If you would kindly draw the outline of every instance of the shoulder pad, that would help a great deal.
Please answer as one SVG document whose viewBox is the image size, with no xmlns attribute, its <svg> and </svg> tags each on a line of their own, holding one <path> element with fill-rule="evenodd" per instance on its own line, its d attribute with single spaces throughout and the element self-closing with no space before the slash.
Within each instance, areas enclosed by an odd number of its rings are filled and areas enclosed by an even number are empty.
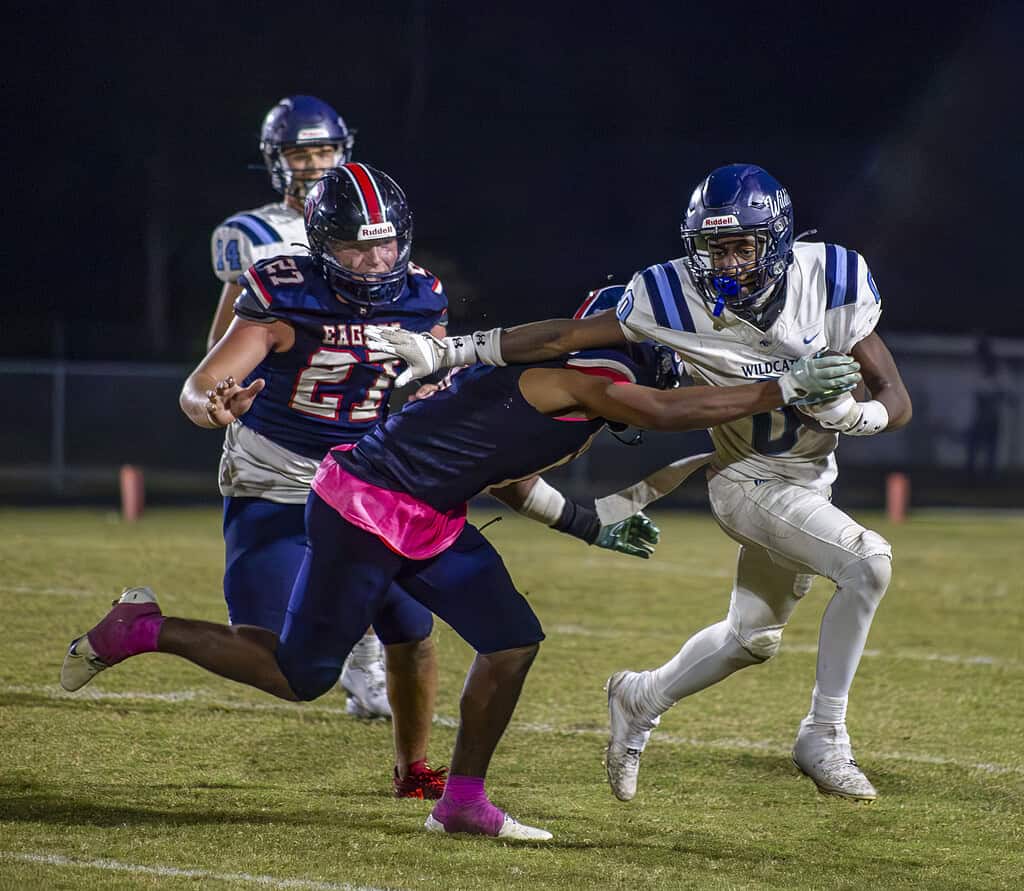
<svg viewBox="0 0 1024 891">
<path fill-rule="evenodd" d="M 222 223 L 222 228 L 228 228 L 236 230 L 246 236 L 253 245 L 261 246 L 279 242 L 283 240 L 278 231 L 264 219 L 252 212 L 244 212 L 233 215 Z"/>
<path fill-rule="evenodd" d="M 247 285 L 236 299 L 233 307 L 235 315 L 248 321 L 268 323 L 275 321 L 275 316 L 270 313 L 267 306 L 255 296 L 251 288 Z"/>
<path fill-rule="evenodd" d="M 616 308 L 626 289 L 625 285 L 609 285 L 590 291 L 584 301 L 573 316 L 575 320 L 583 319 L 601 312 Z"/>
</svg>

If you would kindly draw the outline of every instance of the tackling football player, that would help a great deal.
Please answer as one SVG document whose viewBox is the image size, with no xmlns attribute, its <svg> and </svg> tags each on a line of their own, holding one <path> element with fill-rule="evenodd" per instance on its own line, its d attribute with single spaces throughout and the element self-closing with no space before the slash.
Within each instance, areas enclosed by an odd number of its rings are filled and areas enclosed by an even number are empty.
<svg viewBox="0 0 1024 891">
<path fill-rule="evenodd" d="M 610 358 L 599 354 L 527 367 L 476 367 L 460 371 L 432 398 L 410 404 L 357 441 L 332 450 L 319 466 L 306 509 L 307 554 L 296 579 L 281 636 L 211 623 L 163 616 L 149 588 L 129 588 L 103 620 L 69 647 L 60 676 L 65 689 L 76 690 L 105 668 L 145 651 L 177 654 L 209 670 L 288 700 L 314 700 L 334 685 L 348 651 L 371 620 L 378 624 L 396 607 L 395 585 L 448 622 L 477 652 L 462 692 L 458 733 L 445 792 L 425 824 L 430 831 L 472 833 L 513 840 L 546 840 L 551 833 L 518 823 L 490 802 L 483 787 L 491 756 L 508 723 L 543 635 L 537 616 L 515 588 L 497 552 L 466 519 L 466 500 L 484 489 L 528 476 L 580 454 L 608 420 L 656 429 L 689 429 L 718 424 L 801 400 L 828 398 L 858 382 L 857 364 L 847 357 L 802 358 L 776 380 L 729 388 L 656 389 L 673 383 L 663 347 L 630 343 Z M 574 525 L 574 510 L 563 505 L 550 516 Z"/>
<path fill-rule="evenodd" d="M 717 521 L 741 548 L 727 617 L 691 637 L 673 659 L 654 671 L 616 673 L 607 684 L 611 733 L 606 758 L 609 783 L 618 799 L 634 797 L 641 753 L 659 716 L 676 702 L 719 681 L 741 668 L 765 662 L 779 650 L 784 626 L 816 573 L 837 584 L 822 620 L 815 685 L 793 749 L 793 762 L 825 793 L 863 801 L 874 800 L 877 791 L 854 760 L 846 724 L 848 695 L 873 617 L 891 579 L 890 543 L 830 503 L 838 435 L 868 436 L 905 426 L 912 416 L 911 401 L 891 355 L 875 329 L 882 301 L 865 259 L 840 245 L 800 242 L 796 237 L 789 193 L 762 168 L 736 163 L 712 171 L 694 190 L 682 226 L 684 256 L 636 273 L 612 316 L 543 322 L 443 339 L 386 330 L 369 330 L 367 343 L 407 360 L 415 377 L 449 365 L 540 361 L 577 350 L 649 339 L 677 349 L 692 379 L 721 389 L 784 375 L 800 358 L 828 348 L 855 356 L 872 399 L 858 402 L 850 394 L 806 411 L 789 406 L 714 426 L 711 432 L 716 451 L 709 470 L 709 499 Z"/>
</svg>

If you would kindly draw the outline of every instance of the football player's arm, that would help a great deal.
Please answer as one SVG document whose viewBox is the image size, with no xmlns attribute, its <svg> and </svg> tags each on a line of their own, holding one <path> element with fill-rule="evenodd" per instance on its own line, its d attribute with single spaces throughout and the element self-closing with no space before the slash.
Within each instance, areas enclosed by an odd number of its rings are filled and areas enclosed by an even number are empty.
<svg viewBox="0 0 1024 891">
<path fill-rule="evenodd" d="M 817 405 L 802 406 L 801 410 L 811 416 L 822 428 L 853 436 L 868 436 L 904 427 L 912 417 L 911 400 L 890 352 L 878 334 L 872 332 L 855 344 L 850 351 L 861 365 L 865 385 L 872 398 L 866 401 L 859 401 L 850 393 Z"/>
<path fill-rule="evenodd" d="M 372 325 L 365 327 L 365 343 L 371 349 L 381 351 L 405 361 L 409 367 L 408 375 L 413 378 L 422 378 L 444 368 L 480 363 L 499 366 L 507 364 L 544 361 L 582 349 L 621 345 L 627 342 L 614 313 L 607 312 L 584 319 L 557 319 L 533 323 L 504 330 L 499 327 L 466 335 L 438 338 L 431 335 Z"/>
<path fill-rule="evenodd" d="M 880 335 L 873 332 L 852 347 L 851 354 L 859 362 L 864 382 L 873 399 L 883 405 L 889 418 L 884 430 L 895 430 L 906 426 L 912 418 L 912 401 L 892 356 Z"/>
<path fill-rule="evenodd" d="M 590 417 L 599 417 L 644 429 L 664 431 L 685 431 L 709 428 L 734 421 L 752 414 L 773 410 L 786 404 L 778 382 L 770 381 L 731 387 L 696 386 L 664 391 L 633 384 L 615 383 L 595 376 L 573 373 L 579 380 L 568 381 L 567 391 Z"/>
<path fill-rule="evenodd" d="M 225 282 L 222 288 L 219 300 L 207 339 L 207 351 L 211 350 L 225 334 L 233 318 L 233 307 L 236 300 L 243 290 L 241 286 L 233 282 Z"/>
<path fill-rule="evenodd" d="M 489 493 L 519 513 L 558 531 L 574 536 L 592 545 L 646 559 L 652 555 L 660 536 L 659 530 L 641 511 L 621 521 L 603 527 L 595 509 L 569 499 L 537 475 L 502 486 L 490 489 Z"/>
<path fill-rule="evenodd" d="M 683 431 L 717 426 L 786 405 L 831 398 L 847 392 L 861 380 L 857 363 L 846 355 L 801 358 L 776 380 L 728 387 L 698 386 L 672 390 L 659 390 L 633 384 L 615 383 L 604 378 L 565 369 L 536 368 L 525 371 L 519 379 L 522 395 L 539 411 L 554 414 L 575 407 L 591 416 L 652 430 Z"/>
<path fill-rule="evenodd" d="M 294 331 L 284 322 L 259 323 L 236 318 L 229 327 L 225 335 L 187 378 L 180 395 L 179 404 L 186 416 L 197 426 L 209 428 L 225 427 L 247 411 L 265 383 L 262 378 L 255 380 L 247 387 L 241 387 L 235 382 L 243 380 L 270 352 L 289 348 L 294 341 Z"/>
</svg>

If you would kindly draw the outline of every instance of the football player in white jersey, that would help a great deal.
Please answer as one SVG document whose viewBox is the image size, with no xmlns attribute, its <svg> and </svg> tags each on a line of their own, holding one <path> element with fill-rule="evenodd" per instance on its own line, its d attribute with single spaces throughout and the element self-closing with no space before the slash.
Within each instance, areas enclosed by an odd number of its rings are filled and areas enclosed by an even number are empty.
<svg viewBox="0 0 1024 891">
<path fill-rule="evenodd" d="M 863 257 L 838 245 L 800 242 L 794 238 L 792 205 L 786 190 L 760 167 L 738 163 L 715 170 L 694 190 L 682 229 L 685 256 L 635 274 L 616 311 L 581 320 L 555 320 L 437 340 L 404 332 L 368 331 L 367 342 L 409 361 L 413 376 L 452 364 L 539 361 L 576 350 L 647 338 L 677 349 L 695 382 L 725 387 L 781 375 L 799 358 L 827 349 L 854 355 L 871 398 L 860 402 L 848 394 L 801 413 L 789 407 L 712 429 L 715 452 L 708 471 L 710 503 L 717 522 L 740 546 L 730 605 L 725 619 L 694 634 L 671 661 L 652 671 L 616 673 L 607 686 L 611 732 L 605 763 L 612 791 L 623 801 L 635 796 L 640 755 L 660 715 L 679 700 L 716 683 L 741 668 L 765 662 L 778 651 L 786 622 L 817 574 L 831 579 L 837 586 L 822 618 L 815 684 L 809 712 L 800 725 L 793 751 L 794 764 L 825 793 L 862 801 L 873 801 L 877 792 L 854 760 L 846 727 L 847 698 L 875 611 L 891 579 L 891 548 L 887 541 L 831 504 L 829 491 L 838 471 L 833 453 L 840 433 L 863 436 L 898 429 L 910 421 L 912 404 L 890 353 L 874 329 L 881 311 L 880 295 Z"/>
<path fill-rule="evenodd" d="M 303 255 L 309 252 L 303 216 L 304 201 L 309 187 L 329 170 L 351 160 L 355 133 L 333 107 L 316 97 L 297 95 L 284 98 L 265 115 L 259 147 L 273 188 L 283 200 L 231 215 L 216 228 L 211 237 L 211 256 L 214 273 L 223 285 L 206 344 L 209 351 L 221 340 L 234 317 L 233 307 L 242 290 L 239 279 L 254 263 L 273 257 Z M 348 693 L 346 711 L 359 717 L 389 717 L 391 713 L 385 690 L 385 671 L 381 643 L 372 632 L 357 644 L 345 668 L 341 683 Z"/>
</svg>

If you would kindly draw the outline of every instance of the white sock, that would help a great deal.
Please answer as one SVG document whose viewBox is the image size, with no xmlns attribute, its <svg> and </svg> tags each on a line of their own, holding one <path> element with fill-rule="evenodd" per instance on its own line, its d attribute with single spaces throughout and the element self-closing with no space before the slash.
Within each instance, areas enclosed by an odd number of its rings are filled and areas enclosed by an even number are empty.
<svg viewBox="0 0 1024 891">
<path fill-rule="evenodd" d="M 741 668 L 761 662 L 741 646 L 730 630 L 728 622 L 723 620 L 694 634 L 673 658 L 659 668 L 652 671 L 647 703 L 660 715 L 678 701 L 720 681 Z"/>
<path fill-rule="evenodd" d="M 354 646 L 351 652 L 351 659 L 355 664 L 362 665 L 378 661 L 380 657 L 380 643 L 375 633 L 371 630 L 366 633 Z"/>
<path fill-rule="evenodd" d="M 808 717 L 812 722 L 822 724 L 845 724 L 848 697 L 834 697 L 823 695 L 815 684 L 812 694 L 811 708 Z"/>
</svg>

